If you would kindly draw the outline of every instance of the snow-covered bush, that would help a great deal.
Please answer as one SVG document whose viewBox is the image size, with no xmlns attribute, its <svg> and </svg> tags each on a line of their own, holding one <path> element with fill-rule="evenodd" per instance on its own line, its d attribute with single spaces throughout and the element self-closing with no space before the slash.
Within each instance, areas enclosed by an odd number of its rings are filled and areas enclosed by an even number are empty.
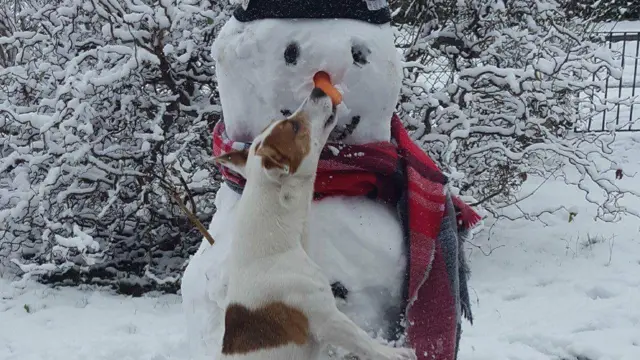
<svg viewBox="0 0 640 360">
<path fill-rule="evenodd" d="M 192 198 L 184 199 L 204 223 L 209 221 L 214 211 L 213 196 L 217 188 L 216 172 L 208 161 L 211 145 L 210 128 L 220 114 L 210 47 L 217 31 L 230 14 L 228 1 L 186 0 L 60 0 L 52 2 L 25 3 L 2 14 L 10 26 L 0 26 L 0 238 L 0 256 L 5 267 L 39 276 L 42 281 L 68 284 L 91 283 L 108 285 L 124 293 L 138 294 L 153 288 L 176 292 L 184 262 L 203 239 L 159 185 L 162 179 L 183 189 L 180 178 L 184 178 Z"/>
<path fill-rule="evenodd" d="M 615 132 L 599 135 L 573 131 L 591 117 L 602 116 L 602 111 L 618 102 L 629 103 L 637 99 L 603 99 L 600 95 L 606 76 L 621 77 L 619 63 L 605 45 L 593 39 L 590 23 L 566 16 L 561 3 L 554 0 L 459 0 L 397 1 L 398 43 L 403 49 L 406 58 L 404 86 L 399 110 L 414 136 L 451 176 L 452 185 L 472 202 L 495 214 L 499 208 L 518 202 L 517 191 L 528 175 L 561 176 L 585 191 L 587 200 L 601 206 L 600 218 L 609 220 L 624 212 L 640 213 L 622 206 L 619 201 L 624 194 L 640 195 L 638 190 L 618 188 L 614 179 L 617 166 L 608 156 Z M 550 211 L 562 209 L 564 204 L 550 204 Z M 521 214 L 531 219 L 536 214 Z"/>
<path fill-rule="evenodd" d="M 203 239 L 161 189 L 161 182 L 173 183 L 190 194 L 183 199 L 206 224 L 215 211 L 212 201 L 219 177 L 210 162 L 210 127 L 220 117 L 213 62 L 208 53 L 218 29 L 230 15 L 229 0 L 0 0 L 0 267 L 52 283 L 109 285 L 124 293 L 137 294 L 153 289 L 177 291 L 184 263 Z M 494 213 L 506 204 L 517 202 L 516 192 L 529 173 L 564 177 L 589 193 L 588 200 L 601 204 L 603 218 L 629 210 L 616 205 L 622 195 L 633 191 L 616 187 L 613 173 L 619 168 L 606 156 L 613 135 L 576 133 L 572 129 L 611 106 L 613 101 L 597 97 L 605 76 L 619 76 L 619 70 L 609 51 L 589 38 L 589 26 L 569 18 L 555 0 L 518 1 L 480 0 L 395 0 L 398 45 L 406 56 L 404 84 L 398 110 L 416 139 L 447 170 L 457 191 Z"/>
</svg>

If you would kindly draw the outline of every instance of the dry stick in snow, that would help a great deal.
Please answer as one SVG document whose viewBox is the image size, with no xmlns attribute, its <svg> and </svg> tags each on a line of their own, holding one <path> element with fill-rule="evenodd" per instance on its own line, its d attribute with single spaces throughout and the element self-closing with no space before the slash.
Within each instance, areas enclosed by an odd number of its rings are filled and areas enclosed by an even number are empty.
<svg viewBox="0 0 640 360">
<path fill-rule="evenodd" d="M 178 193 L 174 186 L 163 179 L 156 176 L 160 181 L 160 185 L 174 201 L 196 228 L 208 241 L 212 246 L 215 242 L 215 241 L 209 232 L 199 220 L 195 214 L 187 208 L 178 195 Z M 185 187 L 186 191 L 189 192 L 188 188 L 186 186 L 186 181 L 180 176 L 181 181 Z M 195 204 L 193 201 L 193 197 L 189 194 L 191 200 L 195 210 Z"/>
<path fill-rule="evenodd" d="M 212 246 L 215 241 L 208 231 L 195 215 L 190 211 L 188 209 L 183 203 L 180 199 L 175 192 L 170 194 L 174 200 L 189 219 L 193 224 L 202 234 L 208 241 Z"/>
</svg>

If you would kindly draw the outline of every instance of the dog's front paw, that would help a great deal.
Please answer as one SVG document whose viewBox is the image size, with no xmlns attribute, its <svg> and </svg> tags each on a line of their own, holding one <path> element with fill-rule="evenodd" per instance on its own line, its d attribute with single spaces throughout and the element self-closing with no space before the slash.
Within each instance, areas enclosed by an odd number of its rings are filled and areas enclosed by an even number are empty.
<svg viewBox="0 0 640 360">
<path fill-rule="evenodd" d="M 381 356 L 379 360 L 416 360 L 417 358 L 414 350 L 410 348 L 398 348 L 388 347 L 384 346 L 379 352 Z"/>
</svg>

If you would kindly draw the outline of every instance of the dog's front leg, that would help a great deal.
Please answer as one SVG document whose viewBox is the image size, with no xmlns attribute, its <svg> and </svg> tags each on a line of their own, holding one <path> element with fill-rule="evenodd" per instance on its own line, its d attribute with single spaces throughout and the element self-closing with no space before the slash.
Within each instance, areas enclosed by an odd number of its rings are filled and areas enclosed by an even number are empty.
<svg viewBox="0 0 640 360">
<path fill-rule="evenodd" d="M 304 220 L 302 225 L 303 225 L 300 242 L 301 241 L 302 249 L 310 256 L 309 249 L 309 245 L 310 237 L 309 232 L 310 232 L 309 228 L 310 224 L 309 218 L 311 211 L 311 206 L 313 197 L 313 193 L 311 191 L 306 201 L 307 202 L 306 207 L 306 213 L 307 215 Z"/>
<path fill-rule="evenodd" d="M 311 319 L 312 332 L 319 342 L 326 345 L 332 345 L 340 347 L 357 355 L 362 360 L 415 360 L 416 356 L 414 350 L 407 348 L 395 348 L 378 343 L 373 339 L 363 330 L 345 315 L 336 308 L 331 314 L 321 314 L 325 317 L 315 322 L 315 319 Z"/>
<path fill-rule="evenodd" d="M 308 218 L 304 220 L 301 237 L 301 244 L 304 251 L 309 255 L 309 220 Z"/>
</svg>

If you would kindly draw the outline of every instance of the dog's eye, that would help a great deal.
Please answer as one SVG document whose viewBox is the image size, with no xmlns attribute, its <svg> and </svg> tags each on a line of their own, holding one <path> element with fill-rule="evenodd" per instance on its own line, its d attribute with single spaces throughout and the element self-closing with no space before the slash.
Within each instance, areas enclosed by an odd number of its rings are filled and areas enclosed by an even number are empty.
<svg viewBox="0 0 640 360">
<path fill-rule="evenodd" d="M 291 122 L 293 132 L 295 133 L 293 134 L 298 134 L 298 133 L 300 129 L 300 124 L 298 122 L 294 121 L 295 122 Z"/>
<path fill-rule="evenodd" d="M 300 55 L 300 50 L 299 46 L 296 42 L 292 42 L 287 45 L 287 46 L 284 52 L 284 58 L 287 65 L 296 65 L 298 59 Z"/>
<path fill-rule="evenodd" d="M 362 66 L 367 65 L 368 61 L 367 57 L 371 54 L 371 50 L 363 44 L 354 43 L 351 48 L 351 52 L 354 64 L 358 66 Z"/>
</svg>

